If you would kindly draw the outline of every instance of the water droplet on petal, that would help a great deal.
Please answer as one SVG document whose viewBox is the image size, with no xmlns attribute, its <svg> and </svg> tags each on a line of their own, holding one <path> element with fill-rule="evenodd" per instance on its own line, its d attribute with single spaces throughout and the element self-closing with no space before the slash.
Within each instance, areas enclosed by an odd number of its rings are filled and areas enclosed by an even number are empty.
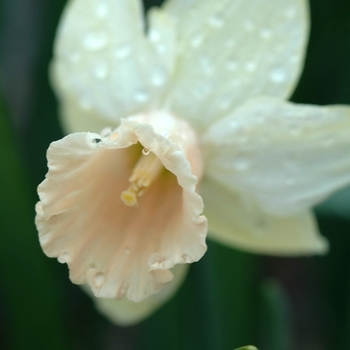
<svg viewBox="0 0 350 350">
<path fill-rule="evenodd" d="M 69 60 L 73 63 L 78 63 L 81 59 L 81 54 L 78 52 L 74 52 L 69 56 Z"/>
<path fill-rule="evenodd" d="M 94 281 L 95 286 L 98 288 L 102 286 L 105 281 L 106 277 L 106 276 L 103 272 L 99 272 L 95 274 L 93 279 Z"/>
<path fill-rule="evenodd" d="M 91 110 L 92 106 L 91 101 L 85 96 L 81 97 L 81 98 L 79 102 L 81 108 L 86 111 Z"/>
<path fill-rule="evenodd" d="M 284 82 L 287 78 L 287 74 L 285 69 L 281 68 L 275 68 L 277 69 L 273 69 L 270 74 L 270 80 L 275 83 L 278 84 L 280 84 Z"/>
<path fill-rule="evenodd" d="M 149 98 L 149 94 L 144 90 L 141 89 L 141 90 L 136 91 L 135 95 L 134 96 L 135 101 L 139 102 L 140 103 L 146 102 Z"/>
<path fill-rule="evenodd" d="M 192 41 L 191 39 L 190 43 L 193 48 L 197 48 L 201 46 L 203 44 L 204 40 L 204 36 L 201 34 L 198 35 L 192 38 Z"/>
<path fill-rule="evenodd" d="M 239 171 L 244 171 L 248 169 L 249 169 L 250 165 L 249 160 L 244 157 L 239 157 L 235 159 L 233 163 L 234 168 Z"/>
<path fill-rule="evenodd" d="M 295 17 L 297 12 L 296 8 L 292 5 L 291 5 L 286 9 L 285 14 L 287 19 L 289 20 L 293 20 Z"/>
<path fill-rule="evenodd" d="M 96 78 L 101 79 L 99 80 L 106 79 L 108 75 L 108 67 L 106 63 L 101 63 L 95 66 L 93 71 Z"/>
<path fill-rule="evenodd" d="M 116 141 L 119 137 L 120 136 L 118 132 L 116 132 L 112 133 L 110 136 L 109 134 L 109 139 L 112 141 Z"/>
<path fill-rule="evenodd" d="M 160 54 L 162 54 L 166 53 L 167 49 L 166 45 L 162 44 L 157 44 L 159 45 L 156 45 L 157 52 Z"/>
<path fill-rule="evenodd" d="M 205 84 L 203 84 L 194 89 L 193 94 L 194 97 L 198 100 L 202 100 L 210 95 L 211 92 L 212 94 L 213 89 L 213 85 L 212 85 L 209 83 Z"/>
<path fill-rule="evenodd" d="M 151 41 L 156 42 L 157 42 L 161 39 L 161 35 L 159 31 L 154 29 L 151 29 L 149 33 L 149 37 Z"/>
<path fill-rule="evenodd" d="M 256 67 L 256 63 L 254 62 L 248 62 L 245 66 L 246 71 L 251 72 L 255 71 L 257 66 Z"/>
<path fill-rule="evenodd" d="M 150 154 L 150 150 L 146 148 L 143 148 L 142 153 L 142 154 L 146 156 Z"/>
<path fill-rule="evenodd" d="M 95 270 L 96 269 L 96 265 L 94 264 L 90 264 L 89 267 L 90 270 Z"/>
<path fill-rule="evenodd" d="M 225 43 L 225 45 L 227 48 L 231 48 L 235 46 L 235 42 L 234 39 L 230 39 L 232 38 L 228 39 Z"/>
<path fill-rule="evenodd" d="M 64 263 L 65 263 L 69 262 L 70 258 L 70 253 L 66 251 L 64 251 L 59 255 L 58 260 L 59 262 L 63 264 Z"/>
<path fill-rule="evenodd" d="M 268 28 L 261 28 L 259 32 L 260 37 L 266 40 L 270 39 L 272 35 L 272 31 Z"/>
<path fill-rule="evenodd" d="M 225 111 L 229 109 L 231 105 L 232 101 L 232 97 L 230 96 L 226 96 L 224 97 L 219 101 L 219 105 L 218 105 L 221 110 Z"/>
<path fill-rule="evenodd" d="M 204 215 L 200 215 L 197 220 L 197 223 L 200 224 L 204 223 L 206 221 L 206 217 Z"/>
<path fill-rule="evenodd" d="M 128 45 L 123 45 L 119 47 L 115 50 L 115 55 L 118 60 L 123 60 L 127 58 L 131 55 L 131 47 Z"/>
<path fill-rule="evenodd" d="M 155 86 L 161 86 L 165 83 L 166 79 L 166 74 L 165 70 L 161 68 L 158 68 L 154 70 L 151 76 L 151 83 Z"/>
<path fill-rule="evenodd" d="M 230 127 L 232 131 L 237 132 L 235 131 L 241 130 L 242 127 L 241 123 L 236 120 L 232 120 L 230 123 Z"/>
<path fill-rule="evenodd" d="M 97 4 L 95 9 L 97 17 L 100 18 L 105 18 L 107 16 L 108 12 L 108 7 L 106 3 L 102 2 L 101 2 Z"/>
<path fill-rule="evenodd" d="M 193 261 L 193 259 L 187 254 L 183 254 L 181 258 L 182 258 L 182 262 L 185 263 L 192 263 Z"/>
<path fill-rule="evenodd" d="M 246 20 L 243 25 L 245 30 L 249 32 L 253 31 L 255 29 L 255 25 L 254 22 L 253 22 L 250 20 Z"/>
<path fill-rule="evenodd" d="M 107 34 L 103 32 L 99 32 L 95 31 L 97 32 L 90 32 L 86 33 L 83 39 L 83 44 L 86 49 L 93 51 L 97 51 L 102 49 L 107 45 L 108 39 Z"/>
<path fill-rule="evenodd" d="M 127 286 L 126 282 L 123 282 L 121 286 L 119 288 L 116 295 L 116 299 L 122 299 L 125 294 L 127 290 Z"/>
<path fill-rule="evenodd" d="M 209 17 L 208 21 L 209 25 L 215 28 L 221 28 L 223 27 L 225 22 L 221 16 L 217 14 L 213 14 L 213 15 Z"/>
<path fill-rule="evenodd" d="M 161 263 L 165 261 L 166 258 L 165 257 L 163 254 L 157 252 L 150 255 L 148 262 L 149 267 L 154 268 L 158 268 Z"/>
<path fill-rule="evenodd" d="M 207 56 L 201 56 L 199 59 L 199 61 L 204 73 L 208 75 L 211 75 L 214 71 L 214 67 L 211 59 Z"/>
</svg>

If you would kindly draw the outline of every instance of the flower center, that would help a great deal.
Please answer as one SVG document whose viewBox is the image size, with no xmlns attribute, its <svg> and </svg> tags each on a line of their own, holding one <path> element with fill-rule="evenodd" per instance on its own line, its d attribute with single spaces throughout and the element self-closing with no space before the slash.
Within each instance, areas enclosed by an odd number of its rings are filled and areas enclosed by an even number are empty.
<svg viewBox="0 0 350 350">
<path fill-rule="evenodd" d="M 131 177 L 129 179 L 130 185 L 127 190 L 123 191 L 120 197 L 124 204 L 128 206 L 137 206 L 138 202 L 138 198 L 142 196 L 147 188 L 157 179 L 161 172 L 164 168 L 161 162 L 155 154 L 146 149 L 143 149 L 142 154 L 135 166 L 132 173 Z"/>
</svg>

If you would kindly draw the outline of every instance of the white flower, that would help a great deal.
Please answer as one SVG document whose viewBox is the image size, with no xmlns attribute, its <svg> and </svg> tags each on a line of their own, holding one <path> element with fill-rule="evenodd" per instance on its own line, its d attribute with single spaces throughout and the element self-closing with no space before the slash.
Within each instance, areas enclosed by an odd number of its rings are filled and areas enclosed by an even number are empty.
<svg viewBox="0 0 350 350">
<path fill-rule="evenodd" d="M 65 131 L 73 133 L 51 145 L 48 151 L 49 169 L 46 180 L 38 187 L 40 201 L 37 206 L 37 223 L 41 244 L 46 254 L 68 264 L 72 282 L 87 285 L 94 295 L 98 307 L 115 322 L 129 324 L 145 318 L 173 294 L 185 276 L 187 263 L 199 260 L 205 251 L 206 218 L 202 215 L 203 203 L 196 186 L 204 200 L 211 238 L 248 251 L 280 255 L 295 255 L 326 252 L 328 243 L 319 234 L 310 208 L 350 181 L 350 110 L 346 106 L 322 107 L 297 105 L 282 101 L 290 96 L 300 74 L 308 31 L 308 3 L 302 0 L 169 0 L 148 13 L 146 30 L 140 0 L 70 0 L 66 8 L 58 31 L 52 70 L 52 80 L 59 98 Z"/>
</svg>

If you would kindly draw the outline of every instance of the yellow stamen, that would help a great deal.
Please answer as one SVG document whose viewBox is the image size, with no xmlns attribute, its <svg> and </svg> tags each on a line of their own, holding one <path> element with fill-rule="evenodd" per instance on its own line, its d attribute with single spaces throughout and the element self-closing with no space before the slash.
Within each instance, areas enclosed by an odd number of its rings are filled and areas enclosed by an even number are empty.
<svg viewBox="0 0 350 350">
<path fill-rule="evenodd" d="M 131 177 L 129 179 L 130 184 L 129 188 L 121 193 L 121 199 L 125 205 L 130 206 L 135 206 L 139 203 L 137 202 L 138 197 L 142 196 L 145 191 L 156 179 L 164 168 L 162 164 L 158 158 L 155 154 L 148 151 L 143 152 L 136 165 L 133 170 Z"/>
</svg>

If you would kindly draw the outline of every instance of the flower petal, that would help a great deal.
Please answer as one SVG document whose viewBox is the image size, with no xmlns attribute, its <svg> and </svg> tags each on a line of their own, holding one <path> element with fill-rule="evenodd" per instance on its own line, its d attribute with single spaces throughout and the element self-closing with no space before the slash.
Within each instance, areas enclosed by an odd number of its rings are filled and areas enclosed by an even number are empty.
<svg viewBox="0 0 350 350">
<path fill-rule="evenodd" d="M 63 104 L 73 103 L 86 113 L 86 120 L 92 114 L 110 122 L 119 123 L 120 118 L 142 110 L 147 110 L 156 105 L 158 100 L 163 93 L 173 66 L 171 57 L 173 37 L 171 20 L 165 15 L 152 15 L 151 25 L 156 27 L 158 31 L 163 31 L 160 42 L 167 40 L 168 46 L 166 52 L 159 50 L 159 43 L 155 44 L 146 37 L 145 30 L 144 17 L 140 0 L 71 0 L 65 10 L 58 30 L 51 70 L 52 82 L 60 99 Z M 75 130 L 77 121 L 70 122 L 69 119 L 75 118 L 75 114 L 67 114 L 65 124 L 68 128 L 72 122 Z M 78 131 L 87 131 L 88 121 L 85 123 L 82 118 Z M 73 110 L 66 107 L 64 112 Z"/>
<path fill-rule="evenodd" d="M 181 285 L 188 271 L 188 265 L 176 265 L 172 270 L 175 278 L 163 288 L 160 292 L 145 299 L 137 303 L 131 301 L 125 298 L 120 300 L 103 298 L 93 298 L 97 308 L 100 312 L 106 316 L 109 320 L 118 325 L 128 326 L 140 322 L 148 317 L 152 314 L 175 294 Z M 91 294 L 91 290 L 87 288 L 83 288 L 90 294 Z"/>
<path fill-rule="evenodd" d="M 208 174 L 222 184 L 242 194 L 255 199 L 264 210 L 272 214 L 287 215 L 298 213 L 318 203 L 332 193 L 350 182 L 350 108 L 342 106 L 325 107 L 302 105 L 278 101 L 272 98 L 260 98 L 243 106 L 230 116 L 214 124 L 206 135 Z"/>
<path fill-rule="evenodd" d="M 45 180 L 38 188 L 40 201 L 37 205 L 37 216 L 36 221 L 42 246 L 46 254 L 68 264 L 72 282 L 79 284 L 89 284 L 95 296 L 107 298 L 122 298 L 125 294 L 129 300 L 139 301 L 161 290 L 174 277 L 169 270 L 177 264 L 189 263 L 199 260 L 206 250 L 205 239 L 207 227 L 206 218 L 201 215 L 203 203 L 201 198 L 195 191 L 198 178 L 191 173 L 191 165 L 186 158 L 185 153 L 178 145 L 162 135 L 156 133 L 151 125 L 139 123 L 133 120 L 123 120 L 119 128 L 111 135 L 103 137 L 97 134 L 87 133 L 71 134 L 59 141 L 52 143 L 48 151 L 49 171 Z M 121 193 L 128 188 L 130 175 L 142 148 L 138 142 L 156 155 L 166 169 L 139 199 L 139 206 L 130 207 L 124 204 L 120 198 Z"/>
<path fill-rule="evenodd" d="M 173 84 L 167 100 L 171 110 L 203 127 L 249 99 L 262 94 L 284 98 L 290 95 L 299 76 L 304 56 L 308 30 L 308 9 L 306 0 L 234 0 L 203 1 L 171 0 L 166 3 L 165 9 L 178 20 L 179 55 Z"/>
<path fill-rule="evenodd" d="M 209 225 L 209 237 L 226 245 L 236 248 L 255 253 L 269 254 L 281 256 L 292 256 L 310 254 L 322 254 L 326 252 L 328 247 L 327 241 L 318 232 L 313 215 L 310 211 L 304 211 L 296 215 L 284 216 L 276 216 L 266 213 L 248 196 L 240 195 L 209 179 L 205 179 L 201 184 L 201 194 L 205 203 L 205 213 L 208 219 Z"/>
</svg>

